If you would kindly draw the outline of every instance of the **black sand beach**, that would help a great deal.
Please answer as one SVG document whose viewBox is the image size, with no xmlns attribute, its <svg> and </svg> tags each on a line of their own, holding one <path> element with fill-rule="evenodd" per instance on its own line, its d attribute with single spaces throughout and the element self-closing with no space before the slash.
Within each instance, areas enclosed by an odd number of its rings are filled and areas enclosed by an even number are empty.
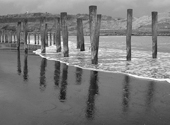
<svg viewBox="0 0 170 125">
<path fill-rule="evenodd" d="M 28 55 L 24 55 L 22 50 L 19 54 L 16 50 L 0 50 L 0 125 L 114 125 L 169 125 L 170 119 L 170 83 L 136 78 L 121 74 L 109 73 L 86 70 L 66 65 L 62 63 L 54 61 L 49 61 L 30 52 Z"/>
</svg>

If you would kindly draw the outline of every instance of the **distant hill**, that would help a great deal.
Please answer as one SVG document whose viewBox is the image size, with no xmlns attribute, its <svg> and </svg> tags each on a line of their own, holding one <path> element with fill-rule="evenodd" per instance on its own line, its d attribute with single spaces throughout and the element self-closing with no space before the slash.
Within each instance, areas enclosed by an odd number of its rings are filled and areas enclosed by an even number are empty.
<svg viewBox="0 0 170 125">
<path fill-rule="evenodd" d="M 110 16 L 102 15 L 101 30 L 101 35 L 125 35 L 126 31 L 126 18 L 114 18 Z M 134 17 L 133 20 L 133 35 L 151 35 L 151 16 L 145 16 L 138 18 Z M 84 33 L 85 35 L 89 35 L 89 19 L 88 21 L 89 15 L 87 14 L 79 14 L 75 15 L 68 15 L 68 24 L 69 34 L 72 35 L 76 35 L 76 19 L 81 17 L 83 20 Z M 170 35 L 170 13 L 159 13 L 158 16 L 158 29 L 159 35 Z M 61 15 L 57 14 L 55 15 L 48 13 L 30 13 L 26 14 L 18 14 L 6 15 L 0 16 L 0 19 L 10 17 L 16 18 L 21 17 L 28 17 L 26 18 L 32 17 L 49 16 L 55 16 L 59 17 Z M 37 32 L 40 30 L 39 23 L 40 22 L 30 22 L 28 23 L 29 31 L 32 32 Z M 16 23 L 1 23 L 0 26 L 1 29 L 13 30 L 14 32 L 16 29 Z M 53 20 L 51 20 L 47 22 L 48 26 L 48 31 L 54 31 L 54 24 Z"/>
</svg>

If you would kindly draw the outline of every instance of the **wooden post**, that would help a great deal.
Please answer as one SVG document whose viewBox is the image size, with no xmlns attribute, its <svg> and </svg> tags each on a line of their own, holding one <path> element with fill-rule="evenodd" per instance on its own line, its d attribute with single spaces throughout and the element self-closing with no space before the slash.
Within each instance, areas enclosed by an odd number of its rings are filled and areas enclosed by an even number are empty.
<svg viewBox="0 0 170 125">
<path fill-rule="evenodd" d="M 14 43 L 16 43 L 16 33 L 14 31 L 13 35 L 14 39 Z"/>
<path fill-rule="evenodd" d="M 28 51 L 27 40 L 28 33 L 27 28 L 28 30 L 27 19 L 25 19 L 23 24 L 24 36 L 24 50 L 27 55 Z"/>
<path fill-rule="evenodd" d="M 39 46 L 39 36 L 40 34 L 38 32 L 37 36 L 38 34 L 38 39 L 37 43 Z"/>
<path fill-rule="evenodd" d="M 55 33 L 54 31 L 53 36 L 53 45 L 55 45 L 56 38 Z M 56 24 L 55 23 L 55 25 L 56 25 Z"/>
<path fill-rule="evenodd" d="M 64 57 L 69 57 L 69 53 L 68 40 L 68 34 L 67 21 L 67 13 L 66 12 L 62 12 L 61 15 L 61 25 L 62 31 L 63 45 L 63 49 Z"/>
<path fill-rule="evenodd" d="M 77 48 L 80 48 L 80 51 L 85 51 L 84 43 L 84 39 L 83 26 L 82 20 L 83 19 L 79 18 L 77 20 Z"/>
<path fill-rule="evenodd" d="M 12 43 L 12 31 L 10 31 L 9 34 L 9 43 Z"/>
<path fill-rule="evenodd" d="M 34 43 L 36 46 L 36 32 L 34 32 Z"/>
<path fill-rule="evenodd" d="M 6 29 L 5 34 L 5 43 L 8 43 L 8 31 Z"/>
<path fill-rule="evenodd" d="M 2 39 L 2 30 L 0 33 L 0 44 L 2 42 L 1 37 Z"/>
<path fill-rule="evenodd" d="M 52 44 L 52 33 L 51 32 L 49 33 L 50 37 L 50 47 Z"/>
<path fill-rule="evenodd" d="M 98 47 L 99 43 L 98 39 L 99 41 L 99 37 L 98 34 L 99 36 L 99 31 L 97 30 L 100 30 L 100 25 L 101 19 L 99 17 L 98 19 L 100 19 L 98 22 L 97 19 L 97 10 L 97 6 L 89 6 L 89 20 L 90 34 L 91 50 L 91 60 L 92 64 L 98 64 Z"/>
<path fill-rule="evenodd" d="M 46 44 L 46 28 L 45 24 L 46 26 L 45 22 L 45 18 L 41 18 L 40 23 L 41 39 L 41 53 L 45 53 L 47 51 L 45 50 Z"/>
<path fill-rule="evenodd" d="M 56 52 L 61 52 L 61 41 L 60 28 L 60 19 L 58 16 L 55 21 L 56 25 L 55 26 L 55 39 L 54 43 L 56 44 Z"/>
<path fill-rule="evenodd" d="M 28 44 L 30 44 L 30 33 L 28 33 Z"/>
<path fill-rule="evenodd" d="M 4 30 L 2 30 L 2 43 L 4 43 Z"/>
<path fill-rule="evenodd" d="M 131 41 L 132 27 L 132 20 L 133 16 L 132 18 L 133 14 L 133 10 L 132 9 L 128 9 L 127 12 L 127 26 L 126 41 L 126 46 L 127 56 L 126 57 L 127 61 L 130 61 L 131 59 Z"/>
<path fill-rule="evenodd" d="M 48 45 L 48 39 L 49 41 L 48 36 L 48 31 L 46 31 L 46 37 L 45 35 L 46 39 L 46 43 L 45 43 L 47 47 Z M 47 25 L 47 24 L 46 23 L 46 25 Z"/>
<path fill-rule="evenodd" d="M 157 58 L 157 21 L 158 19 L 157 12 L 152 12 L 152 58 Z"/>
<path fill-rule="evenodd" d="M 21 49 L 20 48 L 20 39 L 21 27 L 21 22 L 18 22 L 17 27 L 17 50 Z"/>
</svg>

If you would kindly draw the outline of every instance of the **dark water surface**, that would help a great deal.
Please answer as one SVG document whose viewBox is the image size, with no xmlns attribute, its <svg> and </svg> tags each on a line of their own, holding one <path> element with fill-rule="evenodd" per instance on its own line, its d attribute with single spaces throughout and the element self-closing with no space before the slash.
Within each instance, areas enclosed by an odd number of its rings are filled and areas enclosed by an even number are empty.
<svg viewBox="0 0 170 125">
<path fill-rule="evenodd" d="M 169 125 L 170 119 L 170 84 L 166 82 L 161 82 L 136 78 L 121 74 L 92 71 L 74 67 L 55 61 L 49 61 L 34 54 L 24 55 L 22 50 L 19 54 L 17 51 L 4 50 L 0 50 L 0 125 L 114 125 Z"/>
</svg>

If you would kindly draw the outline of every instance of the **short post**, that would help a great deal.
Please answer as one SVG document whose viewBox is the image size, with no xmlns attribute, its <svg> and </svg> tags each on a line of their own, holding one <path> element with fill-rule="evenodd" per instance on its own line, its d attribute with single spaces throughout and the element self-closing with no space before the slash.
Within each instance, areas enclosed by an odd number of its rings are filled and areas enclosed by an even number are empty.
<svg viewBox="0 0 170 125">
<path fill-rule="evenodd" d="M 63 45 L 63 49 L 64 57 L 69 57 L 69 53 L 68 40 L 68 34 L 67 21 L 67 13 L 66 12 L 62 12 L 60 16 L 61 16 L 61 25 L 62 31 Z"/>
<path fill-rule="evenodd" d="M 26 55 L 28 52 L 27 39 L 28 34 L 28 30 L 27 19 L 25 19 L 23 24 L 24 36 L 24 49 Z"/>
<path fill-rule="evenodd" d="M 55 38 L 55 39 L 54 43 L 56 44 L 56 52 L 61 52 L 61 41 L 60 28 L 60 19 L 58 16 L 55 21 L 56 25 L 55 23 L 55 36 L 54 34 Z"/>
<path fill-rule="evenodd" d="M 84 39 L 83 26 L 82 20 L 83 19 L 79 18 L 77 20 L 77 48 L 80 48 L 80 51 L 85 51 L 84 43 Z"/>
<path fill-rule="evenodd" d="M 126 57 L 127 61 L 130 61 L 131 59 L 131 41 L 132 27 L 132 15 L 133 17 L 132 13 L 133 15 L 133 10 L 132 9 L 128 9 L 127 12 L 127 27 L 126 40 L 126 46 L 127 56 Z"/>
<path fill-rule="evenodd" d="M 20 50 L 20 39 L 21 27 L 21 22 L 18 22 L 17 27 L 17 50 Z"/>
<path fill-rule="evenodd" d="M 41 18 L 40 22 L 40 26 L 41 38 L 41 53 L 45 53 L 47 51 L 45 50 L 46 44 L 46 28 L 45 24 L 46 26 L 45 22 L 45 18 Z"/>
<path fill-rule="evenodd" d="M 157 21 L 158 19 L 157 12 L 152 12 L 152 58 L 157 58 Z"/>
</svg>

